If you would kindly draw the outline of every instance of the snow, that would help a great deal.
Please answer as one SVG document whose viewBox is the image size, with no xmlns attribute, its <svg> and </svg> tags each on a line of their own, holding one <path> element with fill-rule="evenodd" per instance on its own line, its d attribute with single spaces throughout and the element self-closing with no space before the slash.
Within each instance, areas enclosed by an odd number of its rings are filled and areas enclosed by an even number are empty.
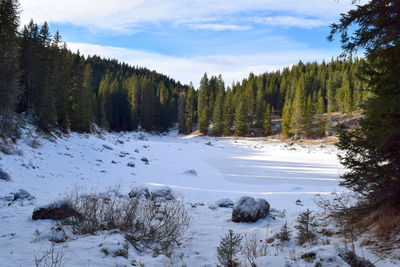
<svg viewBox="0 0 400 267">
<path fill-rule="evenodd" d="M 115 133 L 96 135 L 73 134 L 57 138 L 38 138 L 30 127 L 24 133 L 26 140 L 37 139 L 41 145 L 34 149 L 21 139 L 18 144 L 19 155 L 7 155 L 0 152 L 2 168 L 14 178 L 12 182 L 0 180 L 0 199 L 23 188 L 37 198 L 14 206 L 0 205 L 0 266 L 32 266 L 35 252 L 49 245 L 49 237 L 60 234 L 54 232 L 54 222 L 49 220 L 31 221 L 33 209 L 62 199 L 73 190 L 83 187 L 86 191 L 109 192 L 117 187 L 122 194 L 128 194 L 134 187 L 149 188 L 151 194 L 173 191 L 184 198 L 188 212 L 192 218 L 192 224 L 188 231 L 186 239 L 170 258 L 163 256 L 153 257 L 152 253 L 136 251 L 130 246 L 128 259 L 106 255 L 101 250 L 102 246 L 111 249 L 119 248 L 124 241 L 122 235 L 106 233 L 94 236 L 84 236 L 59 244 L 65 252 L 65 266 L 129 266 L 131 262 L 148 266 L 213 266 L 217 264 L 216 250 L 221 236 L 231 229 L 238 233 L 247 234 L 257 232 L 273 236 L 286 221 L 293 230 L 298 213 L 307 209 L 316 210 L 315 197 L 321 195 L 329 196 L 334 192 L 345 191 L 338 184 L 338 178 L 342 170 L 333 147 L 305 147 L 297 145 L 288 145 L 259 138 L 248 139 L 201 137 L 192 135 L 180 136 L 175 133 L 163 136 L 144 133 Z M 231 221 L 232 209 L 228 208 L 209 209 L 220 199 L 238 200 L 243 196 L 266 199 L 271 206 L 271 215 L 254 223 L 235 223 Z M 297 248 L 293 241 L 283 248 L 269 247 L 267 256 L 258 260 L 262 262 L 272 262 L 274 267 L 291 261 L 291 253 L 298 258 L 311 248 Z M 329 258 L 329 252 L 338 266 L 342 264 L 330 247 L 316 251 L 318 257 Z M 197 177 L 192 179 L 182 174 L 189 170 L 196 170 Z M 374 260 L 379 259 L 369 252 L 363 250 L 361 254 Z M 396 263 L 381 260 L 379 266 L 396 266 Z M 332 240 L 332 247 L 343 245 L 340 240 Z M 313 264 L 299 261 L 297 266 L 313 266 Z M 135 163 L 135 168 L 129 167 L 127 163 Z M 303 206 L 296 205 L 298 199 Z"/>
</svg>

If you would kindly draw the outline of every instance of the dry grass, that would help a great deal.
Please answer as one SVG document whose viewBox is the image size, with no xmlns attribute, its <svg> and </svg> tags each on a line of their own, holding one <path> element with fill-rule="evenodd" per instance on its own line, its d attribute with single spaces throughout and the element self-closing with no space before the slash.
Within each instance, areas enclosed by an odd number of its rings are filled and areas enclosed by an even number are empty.
<svg viewBox="0 0 400 267">
<path fill-rule="evenodd" d="M 373 243 L 371 242 L 364 241 L 364 245 L 366 243 L 372 243 L 373 247 L 372 248 L 379 253 L 391 252 L 392 250 L 400 248 L 400 207 L 396 207 L 391 205 L 387 205 L 379 207 L 371 212 L 357 223 L 362 227 L 367 230 L 366 232 L 370 234 L 372 238 Z"/>
<path fill-rule="evenodd" d="M 392 256 L 400 247 L 400 207 L 390 203 L 378 205 L 371 205 L 365 202 L 358 202 L 354 203 L 351 196 L 337 196 L 332 201 L 322 200 L 317 202 L 327 213 L 329 217 L 333 218 L 337 225 L 339 230 L 336 234 L 344 238 L 344 242 L 354 250 L 354 244 L 360 237 L 364 238 L 360 243 L 361 246 L 367 247 L 378 254 L 384 257 Z"/>
</svg>

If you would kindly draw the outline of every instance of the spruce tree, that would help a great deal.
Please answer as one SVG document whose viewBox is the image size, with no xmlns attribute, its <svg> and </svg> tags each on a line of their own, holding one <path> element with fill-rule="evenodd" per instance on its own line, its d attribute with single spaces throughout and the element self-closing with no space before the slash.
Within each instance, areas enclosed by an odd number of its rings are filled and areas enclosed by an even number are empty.
<svg viewBox="0 0 400 267">
<path fill-rule="evenodd" d="M 235 111 L 234 122 L 234 132 L 236 136 L 243 136 L 247 135 L 249 126 L 248 123 L 248 115 L 247 104 L 245 100 L 243 99 L 239 99 L 239 102 L 237 106 Z"/>
<path fill-rule="evenodd" d="M 226 93 L 224 101 L 223 116 L 223 127 L 224 125 L 223 133 L 225 136 L 229 136 L 231 134 L 231 130 L 233 122 L 233 117 L 234 109 L 232 101 L 232 94 L 230 89 L 228 89 L 227 93 Z"/>
<path fill-rule="evenodd" d="M 222 90 L 217 94 L 213 112 L 212 122 L 213 121 L 212 127 L 212 131 L 213 135 L 217 136 L 221 136 L 223 133 L 224 126 L 223 121 L 223 117 L 224 97 L 224 90 Z"/>
<path fill-rule="evenodd" d="M 200 86 L 198 96 L 198 120 L 199 130 L 202 134 L 206 134 L 208 133 L 209 121 L 209 105 L 208 107 L 209 99 L 208 93 L 209 91 L 209 82 L 206 72 L 200 82 Z"/>
<path fill-rule="evenodd" d="M 285 99 L 285 103 L 283 109 L 281 127 L 281 134 L 284 136 L 289 136 L 291 133 L 291 126 L 292 108 L 292 102 L 290 98 L 289 94 L 287 94 Z"/>
<path fill-rule="evenodd" d="M 187 134 L 188 133 L 192 132 L 193 128 L 194 114 L 194 102 L 195 92 L 192 84 L 191 83 L 187 92 L 185 107 L 185 116 L 184 121 Z"/>
<path fill-rule="evenodd" d="M 367 200 L 368 209 L 388 203 L 400 207 L 400 107 L 400 88 L 398 72 L 400 68 L 400 28 L 398 24 L 400 17 L 398 0 L 372 0 L 365 4 L 356 6 L 352 11 L 342 15 L 339 24 L 333 24 L 330 39 L 335 35 L 340 34 L 345 55 L 350 55 L 359 49 L 364 49 L 367 62 L 361 74 L 365 79 L 372 93 L 364 105 L 364 117 L 360 122 L 359 127 L 350 131 L 341 131 L 339 139 L 339 148 L 345 153 L 340 156 L 342 164 L 346 167 L 346 171 L 342 178 L 341 184 L 357 192 L 362 200 Z"/>
<path fill-rule="evenodd" d="M 263 134 L 266 136 L 270 135 L 272 128 L 271 108 L 268 104 L 265 110 L 263 122 Z"/>
<path fill-rule="evenodd" d="M 182 92 L 179 94 L 178 107 L 178 129 L 179 133 L 186 133 L 187 131 L 185 117 L 186 98 L 186 96 L 184 92 Z"/>
<path fill-rule="evenodd" d="M 15 0 L 0 0 L 0 136 L 8 136 L 12 131 L 15 125 L 13 122 L 13 117 L 16 106 L 16 99 L 18 94 L 19 86 L 18 45 L 17 32 L 19 24 L 19 3 Z"/>
</svg>

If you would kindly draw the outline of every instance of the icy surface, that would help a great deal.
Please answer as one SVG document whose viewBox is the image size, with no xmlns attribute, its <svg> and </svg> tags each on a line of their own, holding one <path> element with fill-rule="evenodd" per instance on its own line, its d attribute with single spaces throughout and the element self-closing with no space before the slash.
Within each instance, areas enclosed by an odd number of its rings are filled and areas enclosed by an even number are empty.
<svg viewBox="0 0 400 267">
<path fill-rule="evenodd" d="M 187 238 L 174 253 L 171 259 L 146 252 L 140 253 L 129 247 L 129 259 L 106 255 L 100 249 L 105 246 L 111 251 L 122 246 L 123 236 L 105 233 L 95 236 L 83 236 L 60 244 L 65 250 L 66 266 L 129 266 L 133 260 L 138 266 L 142 263 L 149 266 L 213 266 L 217 264 L 216 249 L 222 236 L 230 229 L 242 234 L 257 232 L 272 236 L 287 220 L 289 228 L 294 229 L 298 213 L 306 209 L 317 210 L 314 200 L 316 195 L 328 196 L 333 192 L 344 191 L 338 185 L 338 178 L 341 172 L 334 147 L 303 147 L 296 145 L 290 146 L 276 142 L 268 143 L 261 139 L 216 138 L 192 136 L 179 136 L 174 133 L 164 136 L 155 136 L 144 133 L 127 133 L 92 135 L 81 135 L 73 133 L 69 136 L 55 139 L 39 138 L 41 146 L 33 148 L 21 140 L 17 146 L 23 153 L 7 155 L 0 152 L 1 165 L 13 178 L 13 182 L 0 181 L 0 196 L 6 196 L 23 188 L 37 198 L 33 203 L 0 206 L 0 266 L 33 266 L 35 252 L 49 245 L 49 237 L 56 235 L 52 220 L 32 221 L 30 217 L 34 209 L 60 199 L 77 187 L 100 192 L 110 192 L 110 188 L 119 187 L 121 193 L 126 195 L 135 187 L 150 188 L 137 193 L 145 197 L 149 193 L 166 194 L 171 189 L 184 198 L 188 212 L 192 218 L 192 225 L 187 234 Z M 271 206 L 271 215 L 254 223 L 235 223 L 231 221 L 232 208 L 208 209 L 218 200 L 228 198 L 235 202 L 243 196 L 266 199 Z M 270 246 L 268 256 L 259 261 L 280 264 L 291 262 L 291 257 L 299 257 L 311 248 L 298 248 L 293 241 L 280 251 Z M 315 251 L 319 257 L 328 260 L 333 251 L 324 249 Z M 196 170 L 198 176 L 193 178 L 182 175 L 186 170 Z M 359 253 L 373 260 L 380 260 L 365 249 Z M 380 261 L 378 266 L 397 266 L 389 261 Z M 29 133 L 29 139 L 35 138 L 33 129 L 27 129 L 25 134 Z M 332 240 L 332 246 L 343 246 L 340 240 Z M 297 266 L 314 266 L 300 260 Z M 332 256 L 339 266 L 343 262 Z M 135 168 L 129 167 L 128 163 L 135 163 Z"/>
</svg>

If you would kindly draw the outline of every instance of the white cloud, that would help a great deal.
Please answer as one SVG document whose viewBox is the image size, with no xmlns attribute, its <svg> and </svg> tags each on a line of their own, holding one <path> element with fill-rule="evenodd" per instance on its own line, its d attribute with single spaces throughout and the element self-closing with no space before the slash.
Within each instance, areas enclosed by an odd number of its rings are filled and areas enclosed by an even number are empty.
<svg viewBox="0 0 400 267">
<path fill-rule="evenodd" d="M 221 21 L 221 19 L 235 19 L 236 15 L 245 13 L 249 15 L 258 12 L 268 13 L 277 11 L 307 17 L 312 17 L 322 21 L 333 20 L 341 13 L 349 9 L 351 0 L 343 0 L 339 1 L 331 0 L 254 0 L 250 1 L 234 0 L 121 0 L 20 0 L 23 11 L 21 18 L 24 25 L 31 18 L 40 23 L 44 21 L 59 23 L 69 23 L 94 29 L 105 29 L 120 32 L 137 31 L 142 24 L 151 23 L 155 24 L 168 22 L 173 23 L 185 20 L 188 24 L 194 24 L 205 21 Z"/>
<path fill-rule="evenodd" d="M 249 30 L 252 28 L 251 26 L 243 25 L 222 24 L 212 23 L 208 23 L 206 24 L 191 24 L 187 25 L 191 28 L 196 29 L 206 29 L 214 31 L 237 30 L 241 31 L 244 30 Z"/>
<path fill-rule="evenodd" d="M 184 83 L 188 83 L 192 80 L 196 87 L 200 79 L 205 72 L 211 75 L 216 75 L 221 74 L 228 85 L 234 81 L 240 81 L 247 76 L 251 72 L 258 74 L 279 69 L 297 63 L 300 59 L 304 62 L 318 60 L 316 61 L 328 60 L 333 56 L 339 55 L 339 51 L 327 50 L 312 50 L 308 49 L 276 51 L 270 53 L 254 54 L 228 55 L 208 56 L 178 57 L 168 56 L 146 51 L 81 43 L 68 43 L 69 48 L 76 52 L 78 48 L 83 55 L 92 55 L 96 54 L 106 58 L 114 58 L 132 65 L 146 67 L 152 70 L 158 71 Z"/>
<path fill-rule="evenodd" d="M 272 16 L 268 17 L 258 18 L 254 21 L 268 25 L 278 26 L 289 27 L 310 28 L 318 27 L 321 26 L 325 25 L 329 25 L 330 22 L 325 20 L 319 19 L 314 19 L 304 18 L 292 16 Z"/>
</svg>

